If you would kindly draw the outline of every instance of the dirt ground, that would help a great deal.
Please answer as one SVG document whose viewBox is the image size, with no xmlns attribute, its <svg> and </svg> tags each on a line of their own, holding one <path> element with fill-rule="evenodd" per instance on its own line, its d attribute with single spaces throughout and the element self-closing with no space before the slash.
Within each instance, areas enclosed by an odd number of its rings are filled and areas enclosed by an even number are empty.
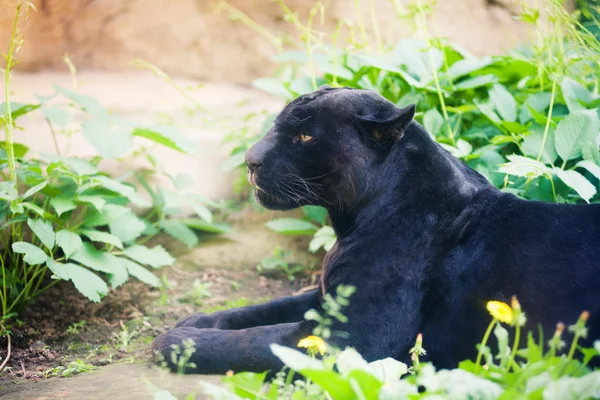
<svg viewBox="0 0 600 400">
<path fill-rule="evenodd" d="M 264 227 L 264 222 L 274 217 L 274 212 L 260 213 L 248 209 L 229 215 L 228 221 L 232 226 L 232 232 L 221 236 L 204 236 L 197 248 L 190 250 L 179 244 L 163 237 L 154 239 L 167 248 L 178 260 L 174 266 L 156 271 L 163 281 L 163 288 L 154 289 L 133 281 L 110 293 L 100 304 L 91 303 L 84 298 L 68 283 L 57 285 L 37 300 L 22 317 L 24 323 L 13 333 L 13 353 L 7 368 L 0 377 L 0 397 L 9 399 L 100 398 L 134 399 L 149 398 L 159 389 L 169 389 L 182 396 L 196 392 L 199 377 L 178 377 L 160 370 L 152 365 L 150 347 L 152 338 L 173 326 L 178 319 L 197 311 L 209 312 L 263 302 L 278 297 L 291 294 L 316 282 L 316 272 L 303 274 L 292 281 L 283 276 L 264 277 L 256 273 L 256 266 L 263 258 L 271 256 L 276 245 L 293 252 L 292 261 L 307 265 L 320 263 L 320 257 L 306 252 L 308 238 L 286 237 L 275 234 Z M 6 342 L 0 344 L 1 356 L 5 356 Z M 216 383 L 219 378 L 201 378 Z"/>
</svg>

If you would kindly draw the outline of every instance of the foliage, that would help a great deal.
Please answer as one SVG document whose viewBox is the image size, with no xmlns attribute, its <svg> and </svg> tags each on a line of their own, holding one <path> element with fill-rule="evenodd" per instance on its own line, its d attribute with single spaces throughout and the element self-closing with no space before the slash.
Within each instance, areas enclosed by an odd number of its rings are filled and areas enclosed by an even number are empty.
<svg viewBox="0 0 600 400">
<path fill-rule="evenodd" d="M 518 326 L 526 320 L 515 298 L 511 306 L 505 305 L 503 313 L 492 312 L 493 319 L 490 325 L 497 339 L 498 349 L 494 351 L 485 345 L 487 338 L 479 345 L 480 353 L 485 355 L 484 365 L 480 366 L 480 358 L 475 362 L 466 359 L 455 369 L 437 371 L 432 364 L 420 362 L 420 357 L 426 354 L 422 336 L 418 335 L 415 345 L 411 350 L 412 367 L 391 358 L 369 362 L 365 361 L 355 349 L 347 348 L 342 351 L 330 346 L 325 347 L 319 338 L 312 336 L 302 340 L 298 347 L 316 347 L 307 355 L 297 350 L 273 344 L 270 349 L 286 366 L 271 383 L 265 381 L 266 374 L 242 372 L 223 378 L 224 388 L 205 383 L 201 384 L 206 393 L 217 399 L 324 399 L 344 400 L 363 399 L 369 400 L 434 398 L 441 399 L 584 399 L 600 397 L 600 370 L 592 371 L 587 365 L 593 359 L 600 356 L 600 340 L 590 349 L 578 348 L 581 361 L 573 359 L 574 351 L 558 357 L 557 353 L 564 344 L 561 338 L 564 328 L 559 323 L 555 335 L 545 344 L 541 336 L 537 342 L 532 333 L 528 334 L 525 348 L 516 350 L 520 340 L 516 334 L 512 351 L 509 346 L 510 334 L 497 317 L 511 314 L 511 324 Z M 581 318 L 569 329 L 576 334 L 570 349 L 577 349 L 577 340 L 587 335 L 587 313 L 583 313 Z M 324 349 L 325 355 L 320 361 L 314 355 Z M 294 380 L 294 373 L 300 374 L 305 380 Z"/>
<path fill-rule="evenodd" d="M 296 274 L 305 270 L 306 268 L 303 264 L 295 263 L 288 260 L 292 254 L 292 251 L 283 251 L 280 247 L 276 247 L 273 253 L 273 256 L 264 258 L 256 267 L 257 271 L 262 274 L 273 273 L 283 273 L 290 281 L 294 280 Z"/>
<path fill-rule="evenodd" d="M 569 15 L 556 0 L 542 2 L 543 11 L 524 5 L 519 18 L 530 26 L 533 40 L 530 46 L 504 55 L 488 57 L 476 57 L 462 49 L 430 36 L 426 15 L 431 11 L 432 3 L 417 2 L 405 9 L 396 3 L 399 23 L 410 22 L 424 40 L 410 39 L 391 44 L 383 42 L 376 24 L 371 28 L 376 44 L 369 43 L 363 16 L 358 12 L 356 25 L 342 20 L 330 35 L 312 29 L 312 17 L 324 12 L 322 2 L 317 1 L 306 25 L 280 1 L 288 21 L 296 26 L 305 45 L 303 50 L 279 51 L 276 60 L 282 64 L 277 77 L 257 79 L 254 83 L 255 87 L 288 101 L 325 84 L 375 90 L 400 107 L 417 104 L 417 119 L 441 146 L 479 172 L 500 189 L 526 199 L 564 203 L 600 203 L 598 192 L 600 176 L 600 99 L 598 80 L 600 73 L 600 43 L 590 30 L 597 30 L 597 7 L 584 5 L 574 16 Z M 341 44 L 340 31 L 348 30 L 350 40 Z M 314 228 L 295 233 L 316 235 Z M 251 140 L 246 133 L 246 144 L 256 141 L 260 135 Z M 333 235 L 328 228 L 323 234 Z"/>
<path fill-rule="evenodd" d="M 198 244 L 197 230 L 216 233 L 227 231 L 229 227 L 215 222 L 209 207 L 216 208 L 220 205 L 185 191 L 190 187 L 191 178 L 184 176 L 170 176 L 163 171 L 151 152 L 153 146 L 162 146 L 188 155 L 194 145 L 178 130 L 172 126 L 141 124 L 114 115 L 94 98 L 60 86 L 55 86 L 53 92 L 39 97 L 36 103 L 23 104 L 10 101 L 9 88 L 11 70 L 16 63 L 16 53 L 24 40 L 17 28 L 17 20 L 32 7 L 28 2 L 19 1 L 4 76 L 5 98 L 0 107 L 0 127 L 4 130 L 6 139 L 0 143 L 0 299 L 3 322 L 13 317 L 33 299 L 61 280 L 69 280 L 88 299 L 97 302 L 109 292 L 105 277 L 112 288 L 120 287 L 132 276 L 151 286 L 160 286 L 160 281 L 150 270 L 170 265 L 175 260 L 161 245 L 150 247 L 143 244 L 161 231 L 191 247 Z M 18 119 L 35 112 L 46 121 L 54 142 L 54 150 L 32 155 L 27 146 L 13 141 Z M 144 159 L 150 167 L 146 172 L 137 172 L 114 178 L 102 169 L 105 160 L 121 160 L 125 158 Z M 69 155 L 71 138 L 80 133 L 98 154 L 90 159 Z M 173 189 L 152 187 L 149 178 L 158 174 L 168 177 Z M 183 209 L 191 209 L 198 217 L 180 218 Z M 145 198 L 131 182 L 137 182 L 148 194 Z M 66 146 L 59 146 L 58 134 L 66 137 Z M 75 120 L 83 120 L 80 126 Z"/>
</svg>

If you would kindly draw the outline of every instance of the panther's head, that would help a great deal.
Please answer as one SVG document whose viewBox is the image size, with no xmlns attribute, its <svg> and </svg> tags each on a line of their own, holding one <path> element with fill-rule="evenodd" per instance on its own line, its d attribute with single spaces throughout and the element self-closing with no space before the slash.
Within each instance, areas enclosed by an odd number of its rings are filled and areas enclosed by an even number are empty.
<svg viewBox="0 0 600 400">
<path fill-rule="evenodd" d="M 395 142 L 401 138 L 405 129 L 414 117 L 415 107 L 399 108 L 375 92 L 363 90 L 324 87 L 312 93 L 301 96 L 288 104 L 277 117 L 273 126 L 261 140 L 248 150 L 246 157 L 249 182 L 256 187 L 255 195 L 260 204 L 270 209 L 285 210 L 305 205 L 319 205 L 331 209 L 354 201 L 369 169 L 374 163 L 383 161 Z"/>
</svg>

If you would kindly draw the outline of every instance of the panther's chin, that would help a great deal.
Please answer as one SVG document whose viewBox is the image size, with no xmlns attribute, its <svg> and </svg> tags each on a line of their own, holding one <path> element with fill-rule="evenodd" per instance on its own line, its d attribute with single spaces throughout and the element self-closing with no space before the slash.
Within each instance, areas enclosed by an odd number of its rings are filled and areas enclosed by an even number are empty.
<svg viewBox="0 0 600 400">
<path fill-rule="evenodd" d="M 272 210 L 285 211 L 300 207 L 298 203 L 270 194 L 256 187 L 255 191 L 254 196 L 258 203 L 264 207 L 268 209 Z"/>
</svg>

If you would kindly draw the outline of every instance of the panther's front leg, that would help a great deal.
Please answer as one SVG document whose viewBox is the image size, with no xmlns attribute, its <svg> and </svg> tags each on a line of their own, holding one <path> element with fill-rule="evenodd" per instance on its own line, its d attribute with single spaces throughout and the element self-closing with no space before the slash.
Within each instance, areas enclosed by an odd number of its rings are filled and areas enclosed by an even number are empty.
<svg viewBox="0 0 600 400">
<path fill-rule="evenodd" d="M 184 341 L 188 339 L 193 340 L 193 353 L 187 362 L 189 366 L 185 368 L 184 373 L 223 374 L 230 370 L 236 371 L 262 372 L 269 371 L 273 374 L 280 370 L 283 366 L 282 362 L 270 351 L 270 344 L 275 343 L 289 347 L 295 347 L 300 339 L 310 334 L 314 327 L 314 323 L 307 321 L 262 326 L 239 330 L 201 329 L 189 326 L 179 327 L 157 337 L 152 346 L 154 352 L 160 354 L 170 369 L 174 371 L 178 371 L 177 354 L 173 357 L 173 345 L 179 346 L 182 350 Z"/>
<path fill-rule="evenodd" d="M 223 330 L 233 330 L 249 328 L 257 326 L 262 326 L 303 321 L 305 312 L 310 309 L 319 307 L 319 292 L 315 290 L 301 295 L 284 297 L 262 304 L 255 305 L 208 314 L 199 313 L 187 317 L 177 323 L 176 327 L 215 328 Z"/>
</svg>

